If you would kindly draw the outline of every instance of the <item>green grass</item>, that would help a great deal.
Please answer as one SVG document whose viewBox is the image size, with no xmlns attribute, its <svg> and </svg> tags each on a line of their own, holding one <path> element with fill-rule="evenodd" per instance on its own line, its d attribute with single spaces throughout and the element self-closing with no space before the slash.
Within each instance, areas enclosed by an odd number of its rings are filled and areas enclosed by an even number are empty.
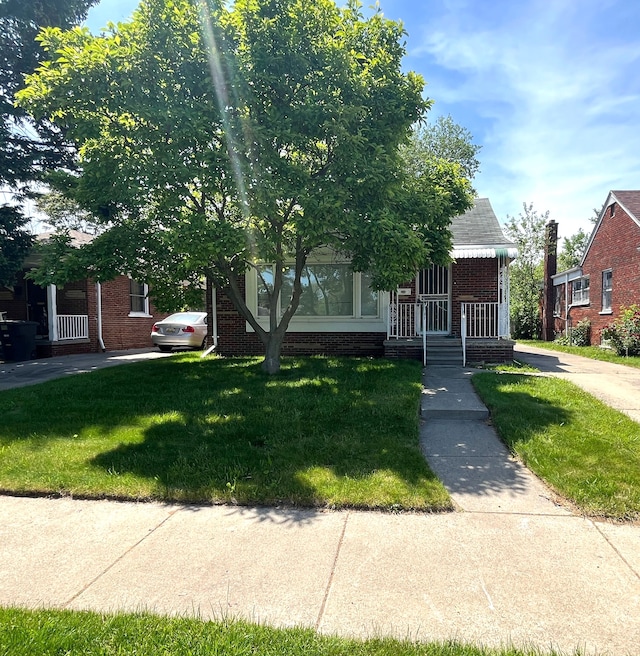
<svg viewBox="0 0 640 656">
<path fill-rule="evenodd" d="M 493 649 L 470 646 L 454 641 L 439 643 L 420 643 L 383 638 L 360 640 L 318 635 L 314 630 L 300 628 L 276 629 L 240 621 L 205 622 L 197 619 L 157 617 L 149 614 L 115 614 L 107 615 L 84 612 L 42 610 L 0 609 L 0 656 L 43 656 L 63 654 L 67 656 L 108 656 L 141 655 L 168 656 L 172 655 L 211 656 L 216 655 L 235 656 L 392 656 L 539 656 L 543 653 L 537 650 L 522 651 L 511 648 Z"/>
<path fill-rule="evenodd" d="M 549 350 L 562 352 L 581 356 L 596 360 L 620 364 L 636 368 L 640 368 L 640 356 L 634 356 L 626 357 L 618 356 L 612 349 L 606 349 L 596 346 L 583 347 L 573 346 L 566 346 L 552 342 L 548 342 L 536 340 L 518 340 L 519 343 Z"/>
<path fill-rule="evenodd" d="M 574 502 L 585 514 L 623 520 L 640 518 L 640 425 L 618 411 L 611 409 L 571 383 L 551 377 L 510 374 L 480 373 L 473 377 L 474 386 L 491 413 L 492 422 L 503 441 L 532 470 L 560 494 Z"/>
<path fill-rule="evenodd" d="M 259 358 L 201 359 L 198 354 L 177 354 L 170 358 L 120 366 L 0 393 L 0 490 L 22 493 L 59 493 L 77 496 L 198 502 L 426 510 L 452 509 L 448 493 L 426 465 L 418 443 L 421 366 L 416 362 L 361 359 L 319 358 L 284 359 L 280 375 L 269 377 L 262 373 Z"/>
</svg>

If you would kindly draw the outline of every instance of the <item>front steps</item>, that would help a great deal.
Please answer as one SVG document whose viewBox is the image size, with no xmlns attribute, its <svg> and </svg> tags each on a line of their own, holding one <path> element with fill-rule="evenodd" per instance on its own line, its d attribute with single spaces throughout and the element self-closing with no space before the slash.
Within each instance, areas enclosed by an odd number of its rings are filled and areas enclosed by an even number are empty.
<svg viewBox="0 0 640 656">
<path fill-rule="evenodd" d="M 427 336 L 427 366 L 462 366 L 463 361 L 462 348 L 462 343 L 460 338 L 433 336 Z"/>
</svg>

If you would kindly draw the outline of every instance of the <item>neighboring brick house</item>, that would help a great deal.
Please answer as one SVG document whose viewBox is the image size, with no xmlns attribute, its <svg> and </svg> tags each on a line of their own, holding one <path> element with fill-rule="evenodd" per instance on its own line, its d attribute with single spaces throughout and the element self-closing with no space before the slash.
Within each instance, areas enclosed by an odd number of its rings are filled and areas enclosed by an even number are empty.
<svg viewBox="0 0 640 656">
<path fill-rule="evenodd" d="M 122 275 L 113 280 L 100 284 L 87 279 L 66 284 L 60 288 L 53 285 L 43 288 L 25 278 L 25 273 L 38 263 L 34 256 L 30 256 L 25 260 L 24 271 L 12 288 L 0 288 L 0 311 L 5 319 L 34 321 L 38 324 L 36 340 L 37 356 L 44 357 L 107 350 L 121 350 L 151 346 L 150 334 L 153 323 L 167 315 L 157 312 L 149 300 L 147 286 Z M 91 239 L 90 235 L 71 230 L 72 243 L 79 246 Z M 39 240 L 47 235 L 38 235 Z"/>
<path fill-rule="evenodd" d="M 640 303 L 640 191 L 631 191 L 610 191 L 591 235 L 581 262 L 579 266 L 552 276 L 555 293 L 555 330 L 557 334 L 564 333 L 580 321 L 588 318 L 591 324 L 591 345 L 601 345 L 601 330 L 617 318 L 621 307 Z"/>
<path fill-rule="evenodd" d="M 508 265 L 516 255 L 516 247 L 505 238 L 488 199 L 477 199 L 474 208 L 452 220 L 453 246 L 453 263 L 447 266 L 434 266 L 418 273 L 414 279 L 393 292 L 375 292 L 370 288 L 367 274 L 352 271 L 348 262 L 329 250 L 310 258 L 304 273 L 302 299 L 297 312 L 291 321 L 283 346 L 283 354 L 330 354 L 423 358 L 424 340 L 435 346 L 438 341 L 457 350 L 455 357 L 470 361 L 502 361 L 513 359 L 513 342 L 509 341 Z M 250 325 L 240 316 L 224 293 L 217 291 L 213 321 L 218 351 L 223 355 L 262 354 L 264 348 Z M 268 326 L 268 313 L 263 303 L 267 291 L 262 291 L 257 271 L 248 272 L 243 282 L 246 304 L 264 327 Z M 266 281 L 273 275 L 271 264 L 260 268 Z M 285 275 L 285 294 L 287 281 L 291 276 Z M 467 357 L 461 355 L 464 347 Z"/>
</svg>

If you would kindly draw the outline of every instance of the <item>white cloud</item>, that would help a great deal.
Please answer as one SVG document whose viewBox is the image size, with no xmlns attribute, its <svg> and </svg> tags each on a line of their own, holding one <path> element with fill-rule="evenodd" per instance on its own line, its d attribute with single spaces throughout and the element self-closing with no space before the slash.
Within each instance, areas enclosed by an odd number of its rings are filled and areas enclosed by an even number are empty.
<svg viewBox="0 0 640 656">
<path fill-rule="evenodd" d="M 481 153 L 482 172 L 475 183 L 480 194 L 489 197 L 500 218 L 520 212 L 523 202 L 532 202 L 540 212 L 550 209 L 550 216 L 559 222 L 561 235 L 570 235 L 580 227 L 588 228 L 593 208 L 602 205 L 610 188 L 638 188 L 640 177 L 640 132 L 637 128 L 637 118 L 640 113 L 640 89 L 636 73 L 640 59 L 640 42 L 636 39 L 626 42 L 615 34 L 610 44 L 600 30 L 602 19 L 594 3 L 556 2 L 518 4 L 505 16 L 498 5 L 493 16 L 473 14 L 471 3 L 462 9 L 458 0 L 454 11 L 430 18 L 417 39 L 410 39 L 411 67 L 422 73 L 430 84 L 426 92 L 436 100 L 436 107 L 470 129 L 483 146 Z"/>
</svg>

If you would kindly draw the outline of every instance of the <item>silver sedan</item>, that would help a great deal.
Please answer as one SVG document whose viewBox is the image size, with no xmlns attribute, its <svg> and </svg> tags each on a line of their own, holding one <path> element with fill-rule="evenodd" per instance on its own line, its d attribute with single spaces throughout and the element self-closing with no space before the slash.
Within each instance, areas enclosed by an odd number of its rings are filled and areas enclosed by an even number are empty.
<svg viewBox="0 0 640 656">
<path fill-rule="evenodd" d="M 161 321 L 155 323 L 152 328 L 151 337 L 152 343 L 164 352 L 169 352 L 175 347 L 183 347 L 197 349 L 203 348 L 207 334 L 207 312 L 181 312 L 173 314 Z"/>
</svg>

